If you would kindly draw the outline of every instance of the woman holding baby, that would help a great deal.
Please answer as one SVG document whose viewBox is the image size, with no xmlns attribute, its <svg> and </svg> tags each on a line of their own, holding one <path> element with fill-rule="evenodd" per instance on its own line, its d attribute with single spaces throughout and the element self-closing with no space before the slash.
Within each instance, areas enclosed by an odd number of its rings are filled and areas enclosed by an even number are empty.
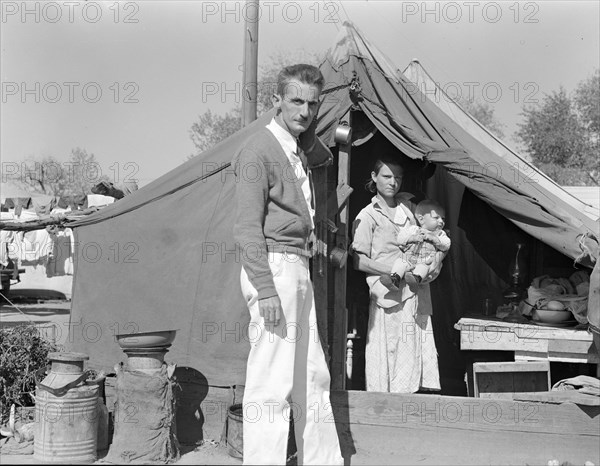
<svg viewBox="0 0 600 466">
<path fill-rule="evenodd" d="M 397 160 L 381 158 L 376 161 L 367 188 L 375 194 L 371 202 L 358 215 L 355 221 L 352 247 L 355 268 L 366 273 L 370 294 L 369 317 L 365 355 L 366 390 L 371 391 L 409 393 L 440 390 L 437 356 L 431 321 L 432 309 L 429 284 L 439 273 L 445 252 L 438 251 L 424 259 L 411 253 L 411 248 L 418 247 L 426 241 L 435 242 L 432 238 L 426 239 L 430 233 L 439 236 L 437 232 L 428 232 L 420 227 L 427 223 L 434 225 L 431 217 L 437 217 L 437 224 L 443 226 L 443 212 L 436 212 L 442 208 L 418 215 L 419 225 L 413 211 L 415 207 L 411 193 L 399 192 L 404 174 L 403 168 Z M 447 237 L 440 240 L 449 248 L 449 241 Z"/>
</svg>

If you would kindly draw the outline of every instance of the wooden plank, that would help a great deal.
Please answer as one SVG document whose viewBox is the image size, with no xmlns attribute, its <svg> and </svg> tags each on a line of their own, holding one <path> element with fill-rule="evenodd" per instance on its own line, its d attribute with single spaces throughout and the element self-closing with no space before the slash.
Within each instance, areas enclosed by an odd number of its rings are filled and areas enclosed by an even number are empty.
<svg viewBox="0 0 600 466">
<path fill-rule="evenodd" d="M 565 362 L 582 362 L 590 364 L 600 364 L 600 359 L 595 342 L 571 340 L 548 340 L 548 358 L 551 360 L 559 360 Z"/>
<path fill-rule="evenodd" d="M 511 332 L 475 332 L 461 333 L 460 343 L 463 350 L 484 350 L 515 351 L 515 360 L 533 360 L 546 359 L 550 361 L 559 362 L 587 363 L 598 364 L 600 359 L 597 353 L 593 352 L 593 347 L 591 342 L 580 341 L 564 342 L 557 345 L 556 340 L 520 338 Z M 554 348 L 559 349 L 550 351 L 550 341 Z M 574 350 L 579 352 L 567 351 L 567 349 Z"/>
<path fill-rule="evenodd" d="M 593 337 L 587 330 L 583 330 L 568 328 L 563 328 L 545 327 L 532 324 L 520 324 L 512 322 L 507 322 L 493 318 L 486 319 L 468 318 L 461 318 L 454 326 L 454 328 L 466 333 L 485 331 L 488 333 L 503 332 L 513 332 L 520 338 L 560 339 L 573 340 L 592 341 Z"/>
<path fill-rule="evenodd" d="M 439 429 L 433 432 L 419 425 L 409 427 L 403 426 L 390 427 L 356 424 L 348 426 L 338 426 L 343 454 L 346 464 L 359 465 L 436 465 L 522 465 L 526 464 L 545 465 L 549 460 L 556 459 L 562 464 L 584 464 L 587 460 L 594 464 L 600 464 L 600 456 L 596 438 L 573 435 L 568 432 L 557 434 L 528 433 L 526 436 L 519 432 L 508 431 L 493 433 L 474 431 L 465 435 L 465 431 L 448 429 Z"/>
<path fill-rule="evenodd" d="M 316 252 L 313 257 L 312 266 L 312 273 L 318 332 L 324 352 L 329 362 L 329 351 L 330 343 L 328 337 L 328 315 L 329 311 L 328 300 L 328 280 L 327 243 L 328 239 L 327 234 L 327 230 L 324 226 L 322 220 L 317 222 L 315 232 L 316 240 L 321 247 L 316 248 Z M 331 194 L 328 181 L 329 167 L 322 167 L 312 171 L 313 182 L 315 198 L 315 219 L 328 219 L 328 211 L 327 200 Z"/>
<path fill-rule="evenodd" d="M 548 372 L 550 369 L 550 364 L 546 361 L 535 361 L 531 362 L 474 362 L 473 367 L 474 371 L 478 373 L 493 372 L 493 373 L 500 372 Z"/>
<path fill-rule="evenodd" d="M 335 391 L 330 394 L 334 414 L 325 418 L 323 422 L 335 422 L 346 464 L 360 465 L 373 464 L 435 465 L 442 464 L 496 464 L 500 465 L 545 464 L 551 459 L 567 460 L 573 464 L 584 464 L 586 460 L 600 465 L 600 425 L 597 421 L 600 410 L 599 406 L 579 406 L 572 403 L 557 404 L 504 400 L 490 400 L 434 395 L 377 393 L 371 392 Z M 227 388 L 210 387 L 204 406 L 211 408 L 207 418 L 225 423 L 226 409 L 221 416 L 212 409 L 225 403 L 230 392 Z"/>
<path fill-rule="evenodd" d="M 547 357 L 549 361 L 556 362 L 580 363 L 591 364 L 599 364 L 599 358 L 597 354 L 595 354 L 587 353 L 589 354 L 575 353 L 557 352 L 549 351 Z"/>
<path fill-rule="evenodd" d="M 548 360 L 548 355 L 547 351 L 545 352 L 523 351 L 514 351 L 514 357 L 515 361 L 525 361 L 544 360 Z"/>
<path fill-rule="evenodd" d="M 514 359 L 517 361 L 542 360 L 547 360 L 551 362 L 582 363 L 580 364 L 599 364 L 600 367 L 598 355 L 590 354 L 562 353 L 558 353 L 545 351 L 545 352 L 526 351 L 516 350 L 514 353 Z"/>
<path fill-rule="evenodd" d="M 548 350 L 548 340 L 542 339 L 530 339 L 520 338 L 513 333 L 503 332 L 470 332 L 467 334 L 461 333 L 461 349 L 466 350 L 488 350 L 511 351 L 521 350 L 526 351 L 541 352 L 546 353 Z"/>
<path fill-rule="evenodd" d="M 338 185 L 336 191 L 329 194 L 327 203 L 327 207 L 328 215 L 332 217 L 332 218 L 339 213 L 344 206 L 353 190 L 353 188 L 348 185 Z M 318 220 L 322 220 L 330 217 L 326 217 L 322 214 L 319 215 L 315 214 L 315 218 Z"/>
<path fill-rule="evenodd" d="M 557 336 L 546 332 L 541 334 L 538 327 L 534 326 L 513 327 L 505 326 L 488 325 L 486 326 L 477 326 L 472 326 L 464 327 L 460 330 L 461 334 L 467 335 L 479 333 L 484 333 L 489 335 L 493 338 L 494 335 L 503 333 L 513 334 L 515 338 L 530 339 L 537 339 L 560 338 L 560 335 Z M 562 335 L 564 339 L 569 337 Z"/>
<path fill-rule="evenodd" d="M 332 389 L 341 390 L 346 387 L 346 348 L 348 329 L 348 320 L 346 304 L 347 274 L 347 261 L 343 266 L 334 268 L 334 324 L 332 340 Z M 351 142 L 340 146 L 338 154 L 338 173 L 337 186 L 349 186 L 350 182 Z M 348 251 L 349 215 L 349 201 L 346 201 L 338 215 L 336 238 L 335 246 L 344 251 Z M 347 113 L 340 123 L 345 122 L 351 125 L 350 113 Z"/>
<path fill-rule="evenodd" d="M 561 340 L 557 339 L 550 339 L 548 343 L 548 352 L 563 353 L 592 354 L 597 354 L 594 343 L 587 341 Z"/>
<path fill-rule="evenodd" d="M 600 406 L 600 397 L 579 392 L 576 390 L 556 390 L 554 391 L 550 391 L 530 393 L 526 392 L 513 394 L 513 399 L 517 401 L 526 401 L 550 403 L 558 404 L 565 403 L 573 403 L 585 406 Z"/>
<path fill-rule="evenodd" d="M 485 331 L 475 331 L 473 332 L 461 332 L 460 339 L 462 350 L 492 350 L 513 351 L 518 352 L 522 355 L 529 353 L 541 353 L 551 355 L 555 358 L 567 358 L 564 362 L 572 362 L 573 357 L 579 361 L 590 363 L 599 363 L 600 359 L 592 341 L 574 340 L 542 339 L 543 338 L 521 338 L 516 334 L 507 332 Z"/>
<path fill-rule="evenodd" d="M 600 408 L 591 407 L 585 411 L 573 404 L 568 403 L 560 405 L 513 401 L 509 400 L 488 400 L 437 395 L 405 394 L 350 391 L 335 391 L 330 394 L 335 422 L 349 425 L 356 424 L 411 428 L 438 433 L 442 430 L 450 430 L 461 431 L 463 436 L 475 432 L 485 432 L 489 434 L 503 432 L 537 433 L 563 435 L 567 433 L 577 435 L 593 437 L 597 445 L 600 440 L 600 424 L 597 420 L 600 413 Z"/>
</svg>

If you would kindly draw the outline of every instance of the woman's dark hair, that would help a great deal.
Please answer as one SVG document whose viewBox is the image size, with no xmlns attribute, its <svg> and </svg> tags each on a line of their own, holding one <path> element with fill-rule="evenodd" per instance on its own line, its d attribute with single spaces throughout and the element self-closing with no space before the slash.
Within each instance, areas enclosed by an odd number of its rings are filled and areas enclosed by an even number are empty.
<svg viewBox="0 0 600 466">
<path fill-rule="evenodd" d="M 405 169 L 403 165 L 398 159 L 389 156 L 385 156 L 376 159 L 372 171 L 377 175 L 381 169 L 385 165 L 393 165 L 401 167 L 404 173 Z M 365 189 L 372 193 L 376 193 L 376 184 L 370 176 L 365 185 Z"/>
</svg>

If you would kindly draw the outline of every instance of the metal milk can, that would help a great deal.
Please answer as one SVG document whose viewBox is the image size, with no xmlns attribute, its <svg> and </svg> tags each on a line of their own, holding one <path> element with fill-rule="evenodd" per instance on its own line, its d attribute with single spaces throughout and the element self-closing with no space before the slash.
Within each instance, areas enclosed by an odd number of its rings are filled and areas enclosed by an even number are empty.
<svg viewBox="0 0 600 466">
<path fill-rule="evenodd" d="M 40 462 L 63 463 L 73 462 L 92 463 L 97 459 L 97 441 L 99 406 L 99 384 L 86 382 L 91 371 L 84 371 L 84 361 L 90 358 L 84 353 L 56 352 L 47 354 L 52 364 L 49 374 L 40 383 L 39 379 L 43 374 L 44 368 L 36 374 L 36 388 L 34 450 L 34 458 Z"/>
</svg>

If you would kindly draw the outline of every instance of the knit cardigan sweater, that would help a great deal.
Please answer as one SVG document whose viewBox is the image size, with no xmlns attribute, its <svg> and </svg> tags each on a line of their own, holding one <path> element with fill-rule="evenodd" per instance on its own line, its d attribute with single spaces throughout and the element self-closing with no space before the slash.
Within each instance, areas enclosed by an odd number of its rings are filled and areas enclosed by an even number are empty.
<svg viewBox="0 0 600 466">
<path fill-rule="evenodd" d="M 311 252 L 308 242 L 311 230 L 311 220 L 299 180 L 280 143 L 268 129 L 263 128 L 247 140 L 234 157 L 233 161 L 236 177 L 236 209 L 234 229 L 234 236 L 237 246 L 241 249 L 240 254 L 241 261 L 250 281 L 257 291 L 259 300 L 277 295 L 268 259 L 268 252 L 276 252 L 294 254 L 309 257 Z M 306 154 L 309 168 L 329 164 L 332 160 L 331 152 L 318 138 L 316 145 Z"/>
</svg>

